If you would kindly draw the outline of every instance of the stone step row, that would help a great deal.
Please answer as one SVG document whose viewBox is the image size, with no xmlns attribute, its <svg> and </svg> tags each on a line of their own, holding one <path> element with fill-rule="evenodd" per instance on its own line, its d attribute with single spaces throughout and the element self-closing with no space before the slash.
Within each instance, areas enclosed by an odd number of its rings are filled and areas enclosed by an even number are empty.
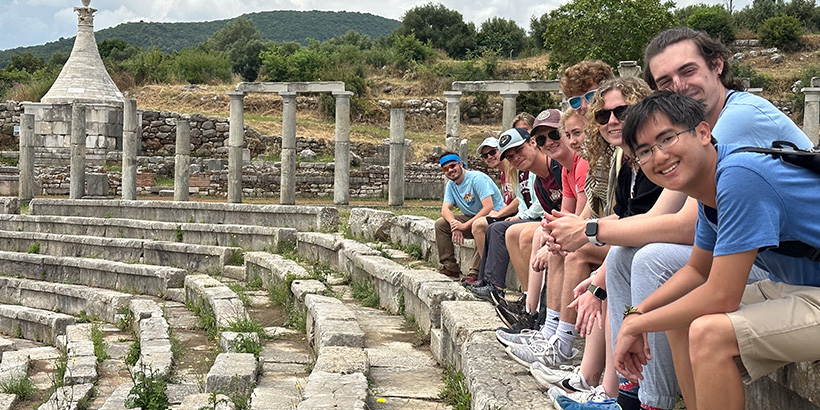
<svg viewBox="0 0 820 410">
<path fill-rule="evenodd" d="M 71 235 L 82 235 L 115 238 L 128 238 L 207 245 L 238 247 L 257 250 L 268 249 L 274 250 L 295 243 L 296 230 L 292 228 L 271 227 L 250 225 L 176 222 L 167 222 L 133 219 L 65 216 L 3 214 L 2 209 L 3 201 L 0 201 L 0 229 L 11 231 L 41 232 Z M 1 200 L 8 197 L 0 197 Z"/>
<path fill-rule="evenodd" d="M 241 262 L 242 249 L 238 247 L 228 247 L 136 239 L 110 238 L 94 236 L 60 234 L 24 231 L 20 232 L 14 231 L 0 230 L 0 248 L 5 251 L 18 252 L 27 252 L 36 248 L 36 253 L 54 256 L 82 257 L 129 263 L 169 266 L 197 272 L 221 272 L 224 266 Z"/>
<path fill-rule="evenodd" d="M 425 217 L 410 215 L 396 215 L 391 212 L 366 208 L 353 208 L 348 222 L 348 227 L 353 235 L 369 241 L 379 241 L 398 245 L 402 247 L 416 247 L 420 253 L 422 258 L 434 264 L 438 264 L 438 253 L 435 240 L 435 221 Z M 474 239 L 465 239 L 463 243 L 454 247 L 456 261 L 458 262 L 462 274 L 467 275 L 470 267 L 468 263 L 476 252 Z M 521 285 L 511 264 L 509 263 L 506 274 L 506 286 L 510 289 L 519 289 Z"/>
<path fill-rule="evenodd" d="M 21 277 L 31 279 L 50 282 L 75 284 L 115 290 L 137 294 L 164 295 L 169 289 L 182 287 L 187 271 L 177 268 L 153 265 L 131 264 L 105 260 L 62 256 L 62 257 L 14 252 L 0 251 L 0 275 Z"/>
<path fill-rule="evenodd" d="M 11 304 L 19 304 L 23 306 L 51 311 L 64 313 L 75 316 L 85 315 L 98 318 L 107 322 L 117 324 L 122 317 L 123 309 L 127 308 L 133 295 L 110 290 L 80 285 L 74 285 L 0 276 L 0 303 Z"/>
<path fill-rule="evenodd" d="M 0 304 L 0 332 L 12 336 L 45 343 L 54 344 L 57 340 L 57 336 L 65 334 L 67 326 L 74 324 L 76 320 L 73 316 L 54 312 L 17 305 Z"/>
<path fill-rule="evenodd" d="M 218 280 L 207 275 L 188 275 L 185 279 L 185 302 L 194 306 L 209 309 L 214 315 L 217 328 L 229 328 L 231 324 L 249 318 L 248 314 L 240 298 L 235 292 Z"/>
<path fill-rule="evenodd" d="M 92 384 L 96 382 L 98 376 L 97 367 L 97 360 L 94 350 L 94 345 L 91 339 L 92 324 L 77 324 L 68 326 L 64 338 L 63 352 L 66 356 L 66 369 L 63 380 L 63 384 L 70 386 L 90 383 Z"/>
<path fill-rule="evenodd" d="M 56 215 L 107 218 L 123 218 L 153 221 L 180 222 L 195 222 L 209 224 L 230 224 L 293 228 L 302 231 L 312 231 L 332 232 L 338 230 L 339 216 L 338 210 L 332 207 L 310 206 L 264 205 L 208 202 L 186 202 L 152 201 L 147 200 L 133 201 L 86 199 L 64 199 L 36 198 L 30 201 L 29 212 L 33 215 Z"/>
</svg>

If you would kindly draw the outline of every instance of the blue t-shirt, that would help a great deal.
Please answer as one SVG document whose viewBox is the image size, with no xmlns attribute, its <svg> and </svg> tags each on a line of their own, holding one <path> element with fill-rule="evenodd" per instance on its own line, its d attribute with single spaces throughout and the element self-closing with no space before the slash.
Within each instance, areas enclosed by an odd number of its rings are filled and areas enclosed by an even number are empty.
<svg viewBox="0 0 820 410">
<path fill-rule="evenodd" d="M 747 92 L 733 91 L 728 91 L 726 95 L 726 103 L 720 114 L 712 133 L 720 144 L 736 144 L 769 148 L 774 140 L 783 140 L 791 142 L 801 148 L 811 149 L 813 145 L 806 135 L 796 126 L 794 122 L 765 99 Z"/>
<path fill-rule="evenodd" d="M 492 196 L 494 210 L 500 210 L 504 205 L 503 199 L 500 191 L 490 177 L 479 171 L 465 171 L 465 176 L 460 185 L 451 180 L 447 184 L 445 188 L 444 199 L 444 203 L 451 203 L 455 205 L 467 216 L 473 216 L 482 210 L 482 200 L 488 196 Z"/>
<path fill-rule="evenodd" d="M 756 249 L 761 250 L 754 263 L 771 273 L 771 279 L 795 285 L 820 286 L 820 262 L 813 262 L 807 258 L 785 256 L 765 249 L 776 247 L 782 241 L 799 241 L 815 247 L 820 247 L 820 221 L 817 214 L 817 206 L 820 202 L 820 175 L 810 170 L 783 162 L 769 155 L 744 152 L 729 154 L 739 147 L 718 144 L 718 162 L 715 177 L 716 186 L 717 226 L 713 224 L 707 214 L 715 211 L 700 203 L 696 232 L 695 244 L 702 249 L 713 252 L 714 256 L 734 254 Z"/>
</svg>

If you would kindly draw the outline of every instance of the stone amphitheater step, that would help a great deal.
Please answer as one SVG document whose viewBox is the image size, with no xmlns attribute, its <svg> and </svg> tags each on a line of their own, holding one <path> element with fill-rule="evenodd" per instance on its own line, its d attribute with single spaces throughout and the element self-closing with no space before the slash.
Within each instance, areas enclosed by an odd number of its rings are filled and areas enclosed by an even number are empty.
<svg viewBox="0 0 820 410">
<path fill-rule="evenodd" d="M 152 265 L 131 264 L 95 259 L 56 256 L 0 251 L 0 275 L 11 276 L 18 276 L 30 279 L 90 286 L 141 294 L 156 295 L 164 294 L 169 288 L 181 288 L 187 272 L 183 269 Z"/>
<path fill-rule="evenodd" d="M 77 285 L 73 285 L 7 277 L 0 277 L 0 303 L 15 304 L 33 308 L 65 313 L 70 315 L 79 316 L 84 314 L 89 317 L 97 317 L 109 323 L 117 323 L 120 319 L 123 308 L 127 307 L 133 295 L 106 289 Z"/>
<path fill-rule="evenodd" d="M 73 235 L 83 235 L 114 238 L 130 238 L 206 245 L 229 246 L 237 246 L 247 249 L 276 249 L 283 245 L 295 244 L 296 229 L 290 228 L 272 227 L 238 224 L 184 223 L 154 221 L 134 219 L 82 217 L 43 215 L 22 215 L 0 214 L 0 229 L 11 231 L 23 231 Z"/>
<path fill-rule="evenodd" d="M 52 344 L 56 343 L 58 335 L 65 334 L 67 326 L 75 323 L 76 319 L 72 316 L 40 309 L 31 308 L 17 305 L 0 305 L 0 332 L 9 335 L 35 341 L 46 342 Z"/>
<path fill-rule="evenodd" d="M 135 239 L 109 238 L 94 236 L 58 234 L 35 232 L 21 232 L 0 230 L 0 250 L 15 252 L 32 252 L 32 248 L 37 248 L 35 253 L 54 256 L 83 257 L 130 263 L 140 263 L 165 266 L 170 266 L 197 272 L 220 272 L 225 265 L 235 263 L 242 253 L 242 248 L 188 244 L 172 242 Z"/>
<path fill-rule="evenodd" d="M 207 202 L 179 202 L 143 200 L 137 201 L 103 200 L 84 199 L 80 200 L 64 199 L 36 198 L 30 202 L 29 213 L 33 215 L 61 215 L 106 218 L 123 218 L 172 222 L 196 222 L 210 224 L 235 224 L 294 228 L 301 231 L 327 231 L 334 232 L 338 229 L 339 217 L 338 209 L 332 207 L 310 206 L 263 205 Z"/>
</svg>

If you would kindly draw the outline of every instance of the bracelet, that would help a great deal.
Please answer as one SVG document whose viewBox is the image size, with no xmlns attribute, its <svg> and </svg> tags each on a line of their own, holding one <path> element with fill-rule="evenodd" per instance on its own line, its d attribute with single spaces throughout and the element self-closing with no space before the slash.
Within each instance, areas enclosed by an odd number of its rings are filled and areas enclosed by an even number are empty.
<svg viewBox="0 0 820 410">
<path fill-rule="evenodd" d="M 636 307 L 628 305 L 626 305 L 623 313 L 623 317 L 625 318 L 630 315 L 635 314 L 643 314 L 643 312 L 639 311 Z"/>
</svg>

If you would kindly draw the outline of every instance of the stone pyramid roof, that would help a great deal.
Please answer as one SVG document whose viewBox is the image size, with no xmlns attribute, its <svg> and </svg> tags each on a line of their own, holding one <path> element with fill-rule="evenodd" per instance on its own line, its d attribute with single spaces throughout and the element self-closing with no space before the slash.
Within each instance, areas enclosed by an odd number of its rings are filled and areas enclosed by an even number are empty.
<svg viewBox="0 0 820 410">
<path fill-rule="evenodd" d="M 124 100 L 122 94 L 117 87 L 106 70 L 98 50 L 93 30 L 93 13 L 97 10 L 90 7 L 78 7 L 74 9 L 78 14 L 78 33 L 70 56 L 52 87 L 42 98 L 40 102 L 56 104 L 77 102 L 82 103 L 88 103 L 122 105 Z M 87 2 L 83 2 L 87 6 Z"/>
</svg>

